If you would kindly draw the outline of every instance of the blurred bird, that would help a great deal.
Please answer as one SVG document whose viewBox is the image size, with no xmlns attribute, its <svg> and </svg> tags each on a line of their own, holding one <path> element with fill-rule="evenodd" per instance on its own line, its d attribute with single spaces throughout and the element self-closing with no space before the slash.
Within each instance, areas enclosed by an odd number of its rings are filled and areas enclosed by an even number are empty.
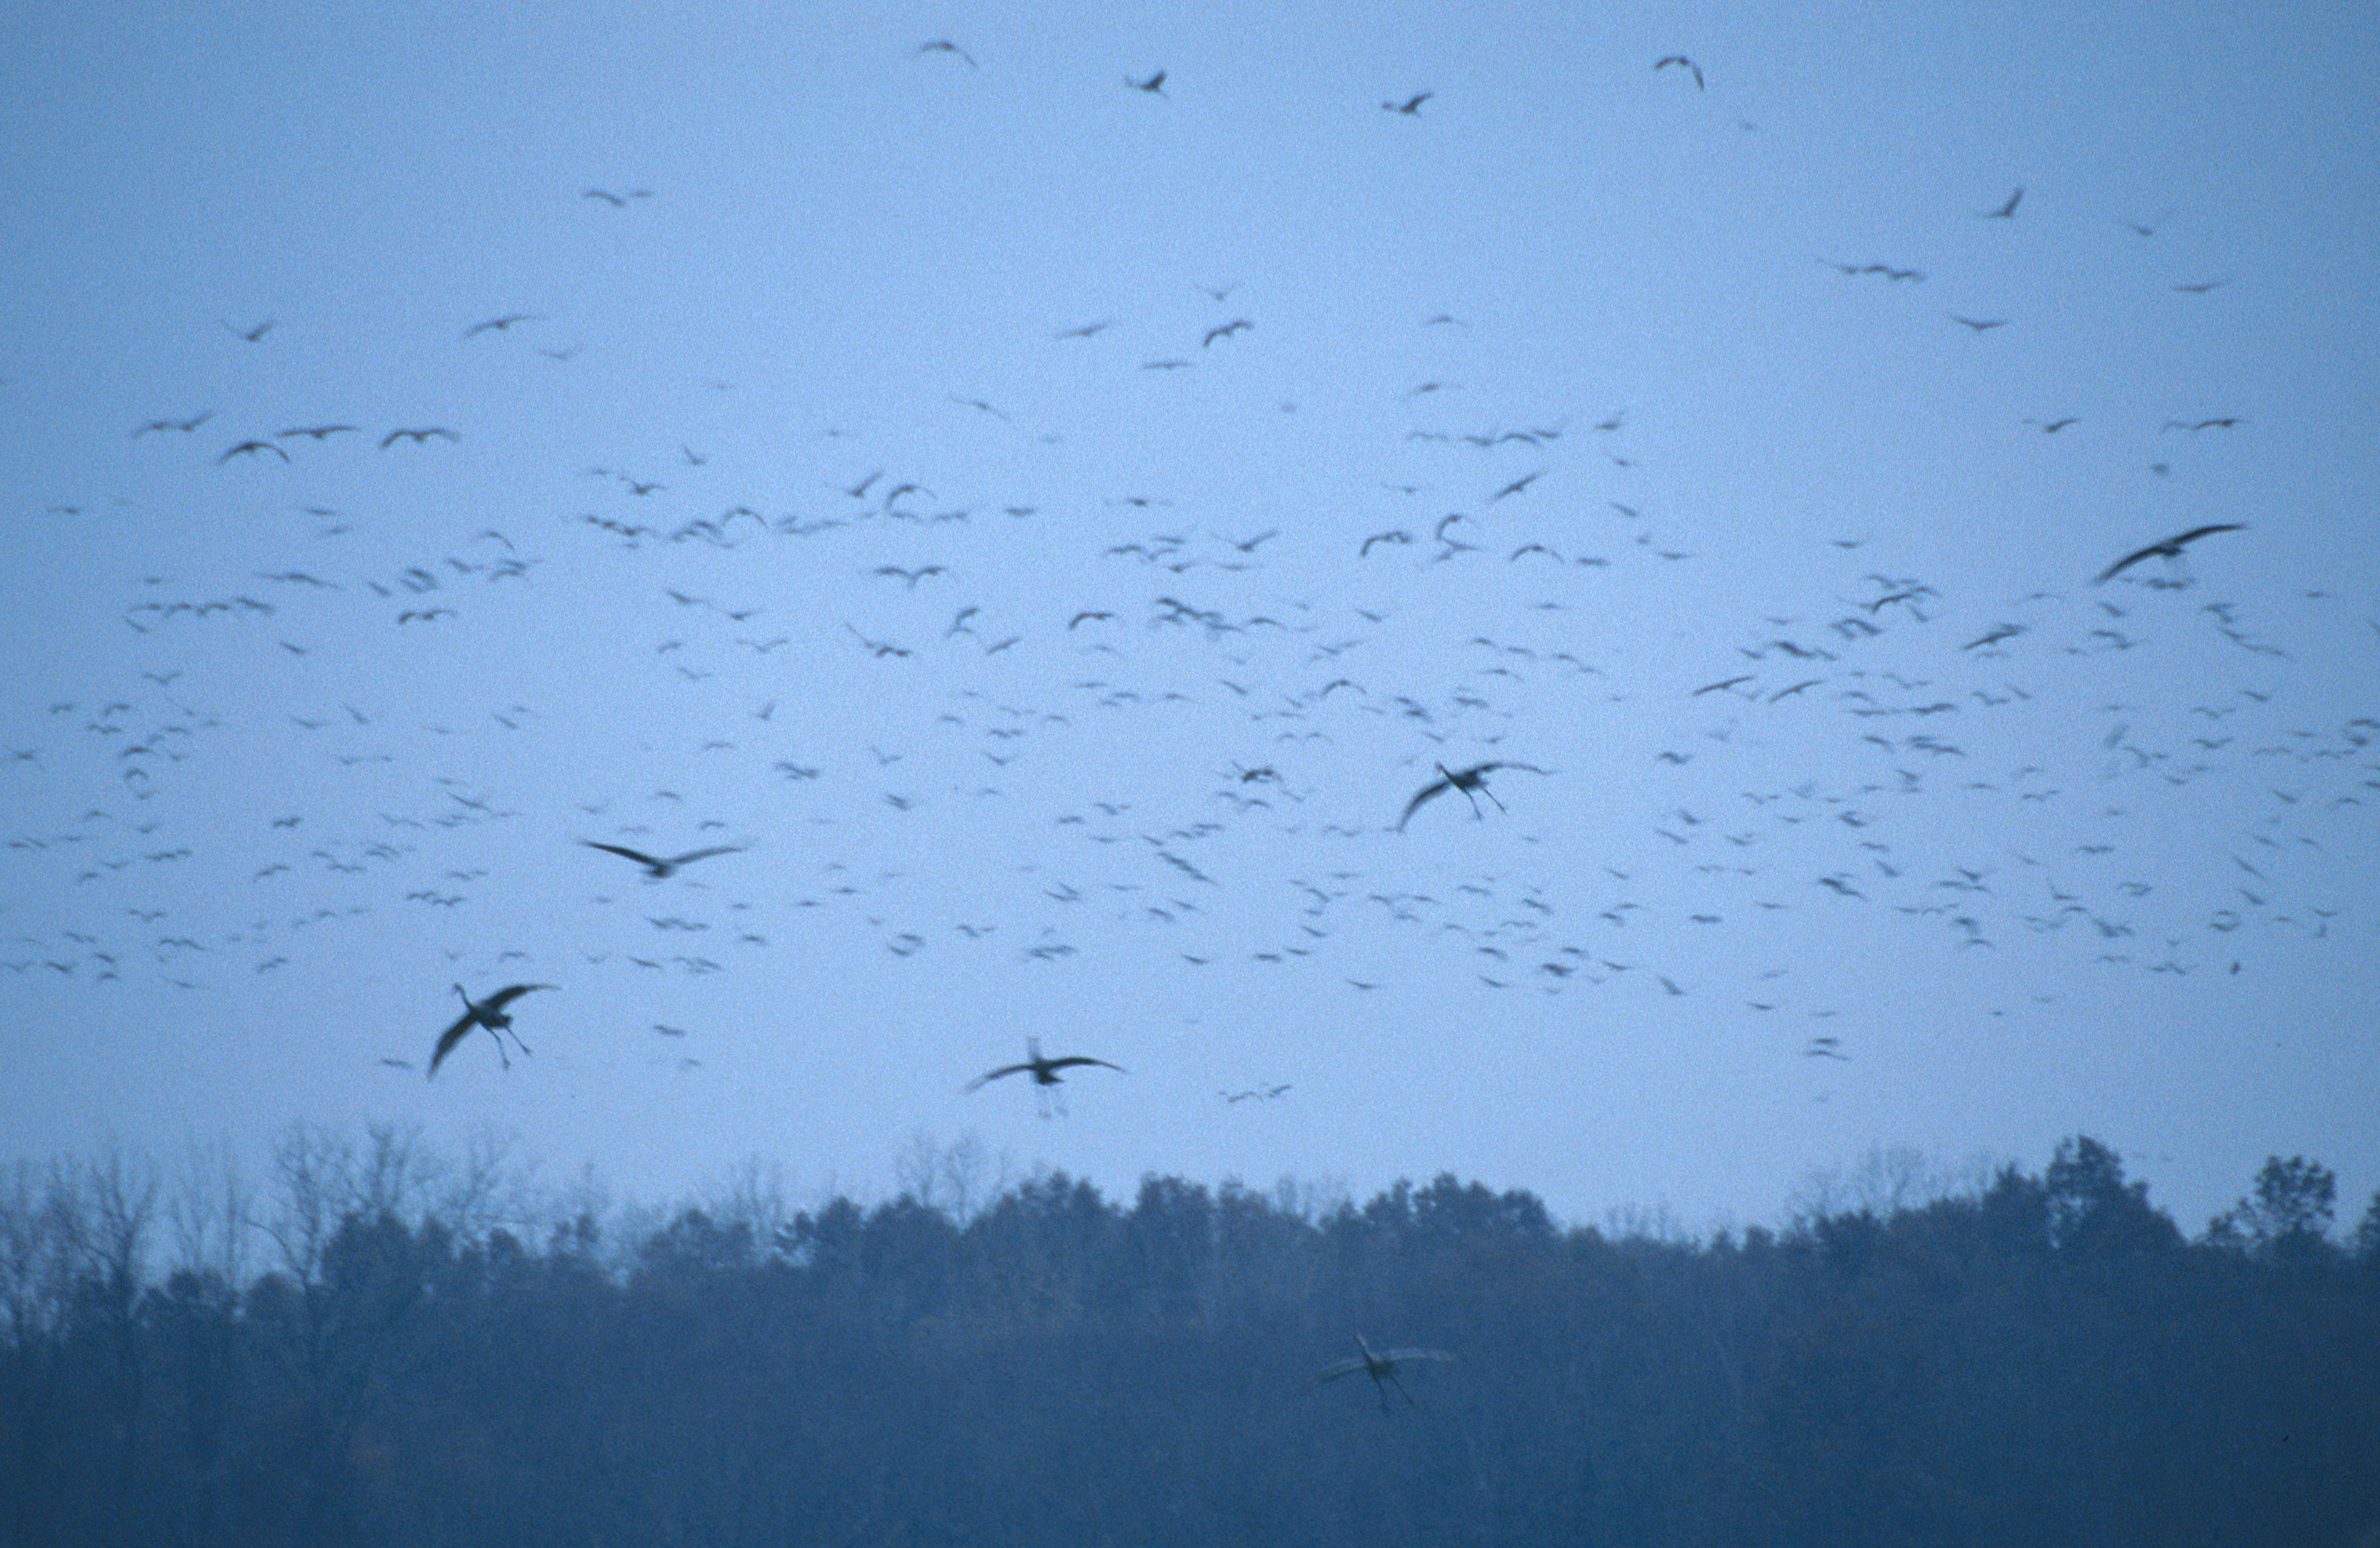
<svg viewBox="0 0 2380 1548">
<path fill-rule="evenodd" d="M 992 1081 L 1019 1073 L 1030 1073 L 1045 1104 L 1051 1094 L 1050 1089 L 1062 1084 L 1060 1071 L 1070 1068 L 1094 1066 L 1124 1072 L 1122 1067 L 1105 1060 L 1087 1056 L 1067 1056 L 1052 1058 L 1042 1056 L 1038 1038 L 1027 1037 L 1028 1058 L 1024 1061 L 994 1069 L 970 1082 L 965 1089 L 971 1094 Z"/>
<path fill-rule="evenodd" d="M 701 859 L 740 851 L 742 846 L 720 846 L 705 848 L 667 858 L 652 856 L 625 846 L 590 841 L 581 841 L 582 844 L 633 860 L 647 867 L 649 880 L 665 879 L 680 868 Z"/>
<path fill-rule="evenodd" d="M 555 986 L 536 984 L 508 986 L 474 1003 L 458 983 L 454 987 L 465 1005 L 464 1014 L 441 1035 L 433 1048 L 426 1078 L 433 1078 L 442 1061 L 474 1026 L 486 1027 L 496 1039 L 505 1069 L 509 1067 L 509 1057 L 504 1054 L 503 1034 L 511 1028 L 512 1019 L 504 1008 L 525 994 L 540 989 L 552 989 Z M 528 1051 L 524 1042 L 520 1044 L 525 1054 Z M 516 1044 L 521 1042 L 516 1034 L 513 1034 Z"/>
<path fill-rule="evenodd" d="M 2202 526 L 2144 547 L 2124 556 L 2110 565 L 2095 577 L 2094 584 L 2103 583 L 2135 563 L 2151 557 L 2180 558 L 2184 546 L 2203 537 L 2221 532 L 2244 529 L 2244 524 L 2223 523 Z"/>
<path fill-rule="evenodd" d="M 1461 771 L 1449 770 L 1442 763 L 1437 766 L 1442 778 L 1422 788 L 1413 796 L 1395 826 L 1397 831 L 1402 831 L 1411 816 L 1423 804 L 1450 789 L 1462 791 L 1471 802 L 1475 818 L 1482 817 L 1474 793 L 1485 794 L 1503 811 L 1501 804 L 1485 785 L 1485 777 L 1497 769 L 1511 768 L 1544 774 L 1550 771 L 1526 765 L 1503 762 L 1487 762 Z"/>
<path fill-rule="evenodd" d="M 1694 61 L 1682 54 L 1664 57 L 1658 61 L 1654 67 L 1655 71 L 1671 66 L 1682 67 L 1690 72 L 1699 91 L 1706 88 L 1700 67 Z"/>
<path fill-rule="evenodd" d="M 1393 1411 L 1388 1398 L 1388 1390 L 1391 1385 L 1414 1406 L 1419 1406 L 1396 1373 L 1400 1365 L 1424 1361 L 1451 1363 L 1457 1358 L 1444 1350 L 1413 1348 L 1375 1351 L 1359 1333 L 1354 1336 L 1360 1353 L 1328 1365 L 1318 1373 L 1318 1380 L 1327 1383 L 1361 1370 L 1374 1380 L 1384 1413 Z"/>
</svg>

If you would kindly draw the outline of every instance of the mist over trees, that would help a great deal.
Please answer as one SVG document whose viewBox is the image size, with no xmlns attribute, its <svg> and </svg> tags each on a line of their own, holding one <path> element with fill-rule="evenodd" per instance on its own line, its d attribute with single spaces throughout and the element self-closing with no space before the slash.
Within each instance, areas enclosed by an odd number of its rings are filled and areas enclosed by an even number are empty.
<svg viewBox="0 0 2380 1548">
<path fill-rule="evenodd" d="M 1557 1223 L 1533 1195 L 1442 1178 L 1355 1201 L 1149 1176 L 1127 1203 L 1060 1173 L 994 1182 L 966 1146 L 919 1149 L 892 1200 L 789 1209 L 756 1167 L 703 1206 L 643 1214 L 531 1189 L 498 1143 L 443 1158 L 387 1130 L 359 1141 L 297 1129 L 258 1183 L 205 1152 L 171 1166 L 115 1153 L 0 1171 L 0 1543 L 26 1544 L 1192 1543 L 2338 1544 L 2380 1542 L 2380 1197 L 2342 1232 L 2333 1174 L 2301 1156 L 2268 1160 L 2238 1203 L 2190 1238 L 2098 1142 L 2066 1140 L 2038 1176 L 2010 1167 L 1967 1189 L 1878 1189 L 1811 1203 L 1783 1228 L 1711 1237 Z M 1457 1357 L 1401 1373 L 1406 1391 L 1315 1378 L 1356 1336 Z"/>
</svg>

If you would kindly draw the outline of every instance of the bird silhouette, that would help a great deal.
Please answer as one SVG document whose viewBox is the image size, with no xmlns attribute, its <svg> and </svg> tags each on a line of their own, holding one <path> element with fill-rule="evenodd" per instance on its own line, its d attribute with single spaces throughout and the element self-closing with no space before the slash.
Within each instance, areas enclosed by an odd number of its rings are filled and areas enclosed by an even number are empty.
<svg viewBox="0 0 2380 1548">
<path fill-rule="evenodd" d="M 2093 584 L 2104 583 L 2131 565 L 2151 557 L 2180 558 L 2184 546 L 2201 538 L 2221 532 L 2244 529 L 2244 524 L 2225 523 L 2202 526 L 2142 548 L 2120 558 L 2098 574 Z"/>
<path fill-rule="evenodd" d="M 1380 105 L 1384 110 L 1409 115 L 1416 115 L 1422 103 L 1430 99 L 1435 93 L 1428 91 L 1423 91 L 1414 95 L 1402 103 L 1391 102 L 1383 102 Z"/>
<path fill-rule="evenodd" d="M 509 1069 L 509 1058 L 504 1050 L 504 1033 L 511 1028 L 512 1019 L 504 1008 L 525 994 L 541 989 L 552 989 L 554 986 L 539 984 L 513 985 L 498 990 L 474 1003 L 459 983 L 454 987 L 465 1005 L 464 1014 L 440 1036 L 433 1048 L 426 1078 L 433 1078 L 442 1061 L 474 1026 L 486 1027 L 495 1038 L 505 1068 Z M 528 1051 L 524 1042 L 520 1044 L 525 1054 Z M 516 1034 L 513 1034 L 516 1044 L 521 1042 Z"/>
<path fill-rule="evenodd" d="M 218 466 L 237 456 L 268 452 L 280 457 L 285 463 L 292 461 L 285 450 L 266 441 L 251 439 L 232 446 L 218 458 Z"/>
<path fill-rule="evenodd" d="M 131 436 L 136 439 L 146 433 L 171 429 L 188 433 L 192 432 L 213 417 L 213 411 L 210 410 L 186 419 L 178 420 L 167 418 L 150 421 L 133 431 Z"/>
<path fill-rule="evenodd" d="M 1325 1384 L 1360 1370 L 1371 1377 L 1379 1396 L 1384 1413 L 1393 1411 L 1388 1398 L 1388 1390 L 1391 1385 L 1414 1406 L 1419 1406 L 1397 1375 L 1398 1366 L 1424 1361 L 1445 1363 L 1455 1362 L 1454 1355 L 1440 1349 L 1411 1348 L 1374 1351 L 1360 1333 L 1354 1335 L 1359 1353 L 1326 1366 L 1318 1373 L 1318 1379 Z"/>
<path fill-rule="evenodd" d="M 913 56 L 937 52 L 948 53 L 963 60 L 972 67 L 978 67 L 971 54 L 950 40 L 944 39 L 936 39 L 919 44 L 913 52 Z"/>
<path fill-rule="evenodd" d="M 2002 206 L 1991 211 L 1979 212 L 1978 218 L 2011 219 L 2025 191 L 2022 186 L 2018 186 Z"/>
<path fill-rule="evenodd" d="M 1705 88 L 1704 79 L 1698 64 L 1682 54 L 1664 57 L 1657 62 L 1654 68 L 1657 72 L 1660 69 L 1671 66 L 1682 67 L 1690 72 L 1699 91 Z"/>
<path fill-rule="evenodd" d="M 416 429 L 401 428 L 390 431 L 379 444 L 381 449 L 385 450 L 400 439 L 409 439 L 418 445 L 435 436 L 450 441 L 459 441 L 460 436 L 444 427 L 428 427 Z"/>
<path fill-rule="evenodd" d="M 461 336 L 468 339 L 488 331 L 502 332 L 519 322 L 536 320 L 532 314 L 507 314 L 503 316 L 489 319 L 475 324 L 467 329 Z"/>
<path fill-rule="evenodd" d="M 1126 78 L 1126 84 L 1134 89 L 1153 94 L 1163 95 L 1162 87 L 1167 76 L 1167 70 L 1160 68 L 1146 80 L 1135 80 Z"/>
<path fill-rule="evenodd" d="M 1485 785 L 1486 775 L 1495 770 L 1509 768 L 1544 774 L 1551 772 L 1530 765 L 1497 761 L 1485 763 L 1459 771 L 1450 770 L 1441 763 L 1437 766 L 1441 778 L 1424 787 L 1413 796 L 1395 826 L 1396 831 L 1402 831 L 1408 820 L 1422 805 L 1450 789 L 1461 791 L 1470 800 L 1475 819 L 1484 816 L 1478 810 L 1475 794 L 1485 794 L 1503 811 L 1501 804 Z"/>
<path fill-rule="evenodd" d="M 1052 1089 L 1062 1083 L 1060 1071 L 1071 1068 L 1095 1066 L 1123 1072 L 1123 1067 L 1088 1056 L 1065 1056 L 1053 1058 L 1042 1056 L 1038 1038 L 1027 1037 L 1027 1060 L 991 1070 L 971 1081 L 965 1089 L 971 1094 L 992 1081 L 1019 1073 L 1030 1073 L 1044 1104 L 1048 1102 Z"/>
<path fill-rule="evenodd" d="M 705 848 L 671 857 L 656 857 L 625 846 L 590 841 L 580 841 L 584 845 L 628 858 L 647 867 L 648 878 L 653 880 L 665 879 L 680 868 L 701 859 L 740 851 L 742 846 L 719 846 Z"/>
</svg>

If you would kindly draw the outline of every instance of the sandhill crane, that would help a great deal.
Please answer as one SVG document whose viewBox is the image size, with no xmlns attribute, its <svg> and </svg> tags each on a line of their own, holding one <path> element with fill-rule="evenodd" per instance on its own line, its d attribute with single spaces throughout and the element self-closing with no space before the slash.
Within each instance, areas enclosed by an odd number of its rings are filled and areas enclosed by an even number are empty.
<svg viewBox="0 0 2380 1548">
<path fill-rule="evenodd" d="M 1359 1333 L 1354 1336 L 1359 1353 L 1326 1366 L 1318 1373 L 1318 1380 L 1327 1383 L 1361 1370 L 1374 1380 L 1385 1413 L 1392 1411 L 1387 1394 L 1391 1385 L 1414 1406 L 1418 1406 L 1397 1374 L 1398 1366 L 1421 1361 L 1452 1363 L 1456 1357 L 1444 1350 L 1411 1348 L 1375 1351 Z"/>
<path fill-rule="evenodd" d="M 994 1069 L 970 1082 L 965 1089 L 971 1094 L 990 1082 L 1016 1073 L 1031 1073 L 1046 1112 L 1052 1089 L 1062 1083 L 1061 1070 L 1074 1067 L 1097 1066 L 1125 1073 L 1122 1067 L 1102 1059 L 1087 1056 L 1067 1056 L 1052 1058 L 1042 1056 L 1038 1038 L 1027 1037 L 1028 1057 L 1025 1061 Z"/>
<path fill-rule="evenodd" d="M 2094 584 L 2103 583 L 2136 562 L 2154 556 L 2180 558 L 2184 546 L 2203 537 L 2220 532 L 2244 529 L 2243 524 L 2225 523 L 2203 526 L 2142 548 L 2118 560 L 2095 577 Z"/>
<path fill-rule="evenodd" d="M 552 989 L 554 986 L 539 984 L 513 985 L 498 990 L 474 1003 L 459 983 L 454 987 L 465 1005 L 464 1014 L 440 1036 L 433 1048 L 426 1078 L 432 1078 L 445 1057 L 474 1026 L 485 1027 L 495 1036 L 505 1069 L 509 1067 L 509 1058 L 504 1050 L 504 1033 L 511 1028 L 512 1019 L 504 1008 L 521 996 L 539 989 Z M 529 1051 L 515 1033 L 514 1038 L 526 1054 Z"/>
<path fill-rule="evenodd" d="M 701 859 L 741 851 L 741 846 L 718 846 L 706 848 L 666 858 L 650 855 L 625 846 L 590 841 L 581 841 L 582 844 L 634 860 L 646 867 L 649 880 L 665 879 L 680 868 Z"/>
<path fill-rule="evenodd" d="M 1461 791 L 1471 803 L 1475 819 L 1483 816 L 1476 804 L 1475 794 L 1485 794 L 1502 810 L 1501 803 L 1487 788 L 1484 778 L 1494 770 L 1510 768 L 1543 774 L 1551 772 L 1530 765 L 1504 762 L 1488 762 L 1459 771 L 1450 770 L 1442 763 L 1436 765 L 1442 778 L 1424 787 L 1413 796 L 1395 826 L 1396 830 L 1402 831 L 1412 816 L 1423 804 L 1450 789 Z"/>
</svg>

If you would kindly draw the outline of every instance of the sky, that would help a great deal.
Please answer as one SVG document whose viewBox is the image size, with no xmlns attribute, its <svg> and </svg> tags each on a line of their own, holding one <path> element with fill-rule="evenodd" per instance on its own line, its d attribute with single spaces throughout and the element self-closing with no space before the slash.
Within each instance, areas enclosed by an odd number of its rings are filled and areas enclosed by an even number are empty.
<svg viewBox="0 0 2380 1548">
<path fill-rule="evenodd" d="M 2380 19 L 2354 6 L 51 6 L 0 19 L 0 1017 L 16 1077 L 0 1089 L 0 1148 L 21 1156 L 227 1145 L 259 1167 L 291 1124 L 416 1130 L 435 1148 L 502 1132 L 541 1171 L 646 1200 L 696 1194 L 759 1156 L 799 1196 L 888 1194 L 919 1148 L 969 1143 L 1011 1176 L 1056 1167 L 1126 1194 L 1146 1173 L 1354 1191 L 1443 1172 L 1537 1192 L 1564 1219 L 1652 1210 L 1689 1229 L 1779 1219 L 1821 1175 L 1885 1146 L 1960 1176 L 2095 1135 L 2194 1231 L 2277 1153 L 2334 1167 L 2349 1218 L 2380 1185 L 2374 814 L 2380 809 L 2380 448 L 2374 386 Z M 475 1029 L 428 1080 L 430 1048 L 469 995 L 539 983 L 511 1006 L 527 1058 Z M 1119 1065 L 966 1087 L 1027 1045 Z M 663 857 L 725 847 L 658 880 L 599 841 Z"/>
</svg>

